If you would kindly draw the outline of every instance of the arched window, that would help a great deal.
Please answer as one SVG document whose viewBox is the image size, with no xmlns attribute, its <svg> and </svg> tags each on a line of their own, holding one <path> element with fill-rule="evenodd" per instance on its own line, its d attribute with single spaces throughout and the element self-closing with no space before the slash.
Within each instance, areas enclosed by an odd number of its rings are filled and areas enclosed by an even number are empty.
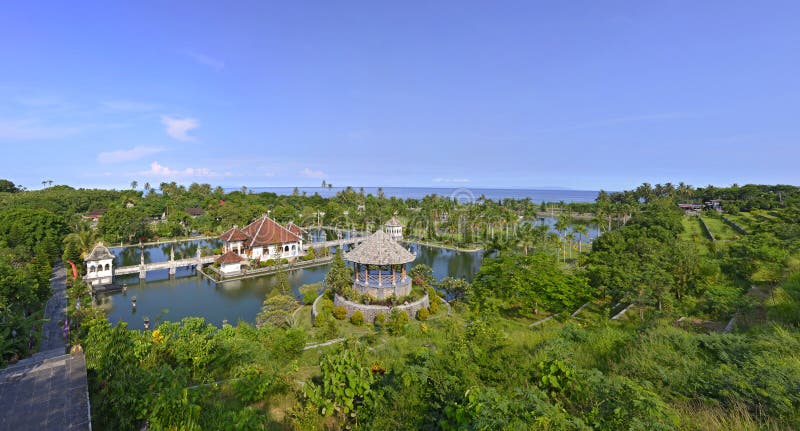
<svg viewBox="0 0 800 431">
<path fill-rule="evenodd" d="M 285 246 L 284 247 L 284 252 L 288 252 L 289 250 L 289 246 L 287 245 Z"/>
<path fill-rule="evenodd" d="M 296 248 L 296 245 L 292 245 L 291 248 L 293 252 Z"/>
<path fill-rule="evenodd" d="M 96 268 L 93 264 L 91 267 L 90 265 L 89 272 L 96 272 Z"/>
<path fill-rule="evenodd" d="M 109 271 L 110 270 L 110 266 L 111 265 L 107 264 L 105 266 L 105 271 Z"/>
</svg>

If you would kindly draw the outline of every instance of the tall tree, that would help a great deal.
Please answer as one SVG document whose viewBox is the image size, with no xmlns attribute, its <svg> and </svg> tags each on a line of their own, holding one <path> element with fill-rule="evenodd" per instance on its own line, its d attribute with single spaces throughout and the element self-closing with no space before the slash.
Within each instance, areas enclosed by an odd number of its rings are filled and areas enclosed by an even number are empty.
<svg viewBox="0 0 800 431">
<path fill-rule="evenodd" d="M 340 292 L 350 287 L 352 283 L 352 276 L 349 269 L 346 266 L 343 257 L 341 248 L 337 248 L 329 271 L 325 278 L 325 283 L 328 288 L 338 292 Z"/>
</svg>

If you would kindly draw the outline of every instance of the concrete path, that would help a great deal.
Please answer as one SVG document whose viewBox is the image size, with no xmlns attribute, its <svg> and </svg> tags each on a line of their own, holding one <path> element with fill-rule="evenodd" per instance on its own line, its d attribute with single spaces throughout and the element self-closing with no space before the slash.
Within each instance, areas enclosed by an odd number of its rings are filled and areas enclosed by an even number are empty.
<svg viewBox="0 0 800 431">
<path fill-rule="evenodd" d="M 39 351 L 46 351 L 61 348 L 64 352 L 67 344 L 64 335 L 64 321 L 66 317 L 67 300 L 66 291 L 66 272 L 62 264 L 58 263 L 54 267 L 51 280 L 52 295 L 46 304 L 44 316 L 45 322 L 42 327 L 42 338 Z"/>
<path fill-rule="evenodd" d="M 327 340 L 329 341 L 314 344 L 305 346 L 303 349 L 303 351 L 331 345 L 337 343 L 345 341 L 345 338 L 335 338 L 337 339 Z"/>
<path fill-rule="evenodd" d="M 0 371 L 0 400 L 4 413 L 0 415 L 0 431 L 42 430 L 65 431 L 90 430 L 90 415 L 84 354 L 64 355 L 62 347 L 53 351 L 43 351 Z"/>
<path fill-rule="evenodd" d="M 39 352 L 0 371 L 0 401 L 4 414 L 0 414 L 0 431 L 37 430 L 90 430 L 90 412 L 84 353 L 65 354 L 67 343 L 64 336 L 64 321 L 66 314 L 67 299 L 66 294 L 66 274 L 62 264 L 57 264 L 53 269 L 51 281 L 52 295 L 45 307 L 45 322 L 42 326 L 42 337 L 39 348 Z"/>
</svg>

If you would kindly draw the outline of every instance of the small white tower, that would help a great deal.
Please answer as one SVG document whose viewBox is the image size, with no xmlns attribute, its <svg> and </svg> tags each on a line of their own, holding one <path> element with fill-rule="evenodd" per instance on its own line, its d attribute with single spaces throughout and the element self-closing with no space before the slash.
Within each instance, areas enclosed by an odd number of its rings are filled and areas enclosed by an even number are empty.
<svg viewBox="0 0 800 431">
<path fill-rule="evenodd" d="M 115 257 L 101 241 L 93 249 L 89 255 L 85 258 L 86 266 L 86 274 L 84 280 L 94 286 L 111 284 L 113 281 L 113 261 Z"/>
<path fill-rule="evenodd" d="M 402 226 L 400 222 L 398 221 L 396 217 L 392 217 L 390 220 L 385 223 L 384 228 L 385 233 L 389 234 L 393 240 L 403 240 Z"/>
</svg>

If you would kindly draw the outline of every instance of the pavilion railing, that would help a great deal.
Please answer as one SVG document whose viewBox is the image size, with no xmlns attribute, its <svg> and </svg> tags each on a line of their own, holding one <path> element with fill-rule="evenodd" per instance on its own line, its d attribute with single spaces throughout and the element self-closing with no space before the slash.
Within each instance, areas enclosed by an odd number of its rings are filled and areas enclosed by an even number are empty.
<svg viewBox="0 0 800 431">
<path fill-rule="evenodd" d="M 396 274 L 393 282 L 392 274 L 377 274 L 369 273 L 366 280 L 364 278 L 364 274 L 360 274 L 357 280 L 357 284 L 369 286 L 387 286 L 407 284 L 411 280 L 407 275 L 404 279 L 401 274 Z"/>
</svg>

